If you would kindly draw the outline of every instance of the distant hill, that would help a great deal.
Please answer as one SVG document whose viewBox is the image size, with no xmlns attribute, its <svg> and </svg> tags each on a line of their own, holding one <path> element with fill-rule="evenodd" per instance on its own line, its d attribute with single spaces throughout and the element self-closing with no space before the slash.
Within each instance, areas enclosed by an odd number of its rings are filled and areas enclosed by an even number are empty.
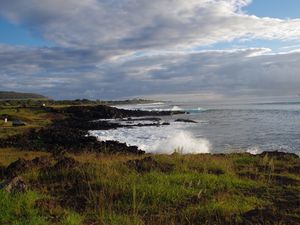
<svg viewBox="0 0 300 225">
<path fill-rule="evenodd" d="M 0 91 L 0 100 L 15 100 L 32 99 L 48 99 L 48 98 L 42 95 L 33 93 L 24 93 L 14 92 Z"/>
</svg>

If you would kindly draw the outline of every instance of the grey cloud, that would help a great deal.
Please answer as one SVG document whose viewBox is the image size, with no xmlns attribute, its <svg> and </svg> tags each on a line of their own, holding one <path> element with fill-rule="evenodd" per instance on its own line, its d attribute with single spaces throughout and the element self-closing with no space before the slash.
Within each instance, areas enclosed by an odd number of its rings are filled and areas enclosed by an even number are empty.
<svg viewBox="0 0 300 225">
<path fill-rule="evenodd" d="M 148 55 L 132 58 L 123 61 L 115 60 L 105 55 L 98 54 L 98 50 L 80 50 L 52 49 L 8 48 L 1 46 L 0 51 L 0 89 L 7 89 L 39 92 L 57 98 L 79 98 L 83 97 L 96 98 L 114 98 L 158 94 L 199 93 L 212 93 L 216 95 L 254 95 L 295 94 L 299 93 L 300 75 L 300 70 L 298 66 L 300 59 L 300 53 L 294 52 L 283 54 L 265 54 L 263 49 L 250 49 L 230 51 L 207 51 L 195 53 L 184 53 L 161 55 Z"/>
</svg>

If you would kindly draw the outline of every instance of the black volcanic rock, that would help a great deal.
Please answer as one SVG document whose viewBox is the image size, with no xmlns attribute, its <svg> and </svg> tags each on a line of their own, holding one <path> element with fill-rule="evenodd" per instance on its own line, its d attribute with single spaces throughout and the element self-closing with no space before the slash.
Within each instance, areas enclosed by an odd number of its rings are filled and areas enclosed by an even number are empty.
<svg viewBox="0 0 300 225">
<path fill-rule="evenodd" d="M 162 112 L 152 111 L 128 110 L 120 109 L 103 105 L 98 106 L 76 106 L 58 109 L 53 109 L 53 112 L 63 114 L 66 118 L 62 120 L 54 121 L 52 125 L 41 129 L 31 129 L 28 133 L 16 135 L 5 139 L 0 140 L 0 147 L 12 147 L 29 150 L 42 150 L 54 153 L 59 154 L 65 151 L 74 152 L 90 151 L 102 153 L 115 153 L 142 154 L 145 152 L 140 150 L 135 146 L 127 146 L 126 144 L 115 141 L 99 142 L 96 137 L 90 136 L 88 132 L 90 130 L 102 130 L 115 129 L 121 127 L 146 126 L 157 126 L 162 124 L 157 123 L 160 119 L 153 116 L 161 116 L 165 115 L 178 114 L 183 112 L 160 111 Z M 125 125 L 115 123 L 111 123 L 107 121 L 102 121 L 98 119 L 131 118 L 133 117 L 150 117 L 149 119 L 145 118 L 141 118 L 141 120 L 148 120 L 155 123 L 147 124 Z M 168 125 L 168 123 L 164 123 L 163 125 Z"/>
<path fill-rule="evenodd" d="M 183 114 L 183 112 L 179 111 L 153 111 L 131 110 L 119 109 L 117 108 L 103 105 L 100 105 L 96 106 L 76 106 L 65 108 L 60 109 L 60 112 L 66 113 L 70 115 L 72 118 L 76 118 L 82 120 L 104 119 L 123 118 L 135 117 L 158 116 L 163 116 L 177 114 Z"/>
<path fill-rule="evenodd" d="M 297 159 L 300 157 L 297 154 L 293 153 L 284 152 L 278 151 L 265 151 L 260 154 L 261 157 L 263 157 L 267 155 L 269 157 L 277 159 Z"/>
<path fill-rule="evenodd" d="M 18 160 L 12 163 L 7 167 L 5 172 L 6 176 L 7 177 L 12 178 L 18 176 L 19 174 L 28 170 L 33 166 L 32 162 L 29 160 L 22 159 L 18 159 Z"/>
<path fill-rule="evenodd" d="M 176 119 L 175 122 L 179 122 L 192 123 L 198 123 L 196 121 L 187 119 Z"/>
<path fill-rule="evenodd" d="M 43 157 L 36 157 L 36 158 L 32 160 L 28 160 L 24 159 L 21 158 L 7 166 L 7 167 L 3 172 L 5 177 L 10 178 L 12 178 L 18 176 L 23 173 L 33 168 L 43 168 L 49 166 L 49 165 L 51 162 L 50 158 L 46 156 L 41 156 Z"/>
</svg>

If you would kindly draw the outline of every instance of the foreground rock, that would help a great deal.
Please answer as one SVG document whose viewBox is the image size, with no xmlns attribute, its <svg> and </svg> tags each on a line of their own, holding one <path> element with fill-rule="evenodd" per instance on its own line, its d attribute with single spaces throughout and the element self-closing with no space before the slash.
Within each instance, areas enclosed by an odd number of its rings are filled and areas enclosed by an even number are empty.
<svg viewBox="0 0 300 225">
<path fill-rule="evenodd" d="M 19 177 L 14 177 L 14 178 L 4 182 L 5 183 L 0 184 L 0 190 L 2 189 L 8 192 L 9 193 L 15 194 L 18 193 L 24 193 L 26 192 L 28 188 L 23 178 L 18 176 Z"/>
<path fill-rule="evenodd" d="M 87 151 L 102 153 L 110 153 L 114 154 L 118 153 L 129 154 L 144 154 L 144 151 L 140 150 L 135 146 L 128 146 L 124 143 L 120 143 L 116 141 L 99 142 L 96 137 L 90 136 L 87 131 L 81 129 L 75 128 L 66 127 L 59 125 L 54 125 L 50 127 L 37 130 L 33 130 L 27 134 L 14 136 L 2 141 L 0 144 L 0 146 L 5 147 L 13 147 L 26 150 L 40 151 L 44 151 L 51 152 L 55 154 L 58 154 L 64 151 L 72 152 L 76 153 L 80 152 Z"/>
<path fill-rule="evenodd" d="M 6 176 L 7 177 L 12 178 L 16 176 L 20 173 L 22 172 L 26 172 L 28 169 L 32 168 L 32 162 L 28 160 L 22 159 L 18 159 L 18 160 L 12 163 L 7 167 L 5 172 Z"/>
<path fill-rule="evenodd" d="M 31 169 L 36 168 L 41 168 L 49 166 L 51 159 L 48 157 L 42 156 L 44 157 L 38 157 L 32 160 L 28 160 L 24 159 L 21 158 L 14 162 L 9 165 L 4 171 L 4 176 L 9 179 L 19 176 L 21 174 L 26 172 Z"/>
</svg>

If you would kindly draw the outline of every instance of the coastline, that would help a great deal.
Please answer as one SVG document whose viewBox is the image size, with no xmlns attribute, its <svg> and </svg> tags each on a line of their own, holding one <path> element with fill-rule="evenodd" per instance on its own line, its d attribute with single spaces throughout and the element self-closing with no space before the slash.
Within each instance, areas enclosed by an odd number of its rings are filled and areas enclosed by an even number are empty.
<svg viewBox="0 0 300 225">
<path fill-rule="evenodd" d="M 135 146 L 131 146 L 113 141 L 100 142 L 94 137 L 87 135 L 90 129 L 115 129 L 121 127 L 146 126 L 168 126 L 168 124 L 159 124 L 158 117 L 182 112 L 161 111 L 155 112 L 123 110 L 101 105 L 99 106 L 79 106 L 38 109 L 52 118 L 50 124 L 1 139 L 0 146 L 0 194 L 6 203 L 0 206 L 1 210 L 12 217 L 0 217 L 0 222 L 23 221 L 21 216 L 14 214 L 18 205 L 23 205 L 21 212 L 31 219 L 27 224 L 146 224 L 152 225 L 175 224 L 256 224 L 262 221 L 266 223 L 297 224 L 300 218 L 299 211 L 300 161 L 299 156 L 291 153 L 273 152 L 266 152 L 256 155 L 245 153 L 219 154 L 192 154 L 183 155 L 178 152 L 170 155 L 160 154 L 147 154 Z M 109 123 L 109 121 L 99 119 L 131 118 L 134 122 L 136 117 L 148 118 L 147 124 L 133 124 L 129 125 Z M 24 198 L 29 204 L 20 203 Z M 9 201 L 16 204 L 8 206 Z"/>
</svg>

